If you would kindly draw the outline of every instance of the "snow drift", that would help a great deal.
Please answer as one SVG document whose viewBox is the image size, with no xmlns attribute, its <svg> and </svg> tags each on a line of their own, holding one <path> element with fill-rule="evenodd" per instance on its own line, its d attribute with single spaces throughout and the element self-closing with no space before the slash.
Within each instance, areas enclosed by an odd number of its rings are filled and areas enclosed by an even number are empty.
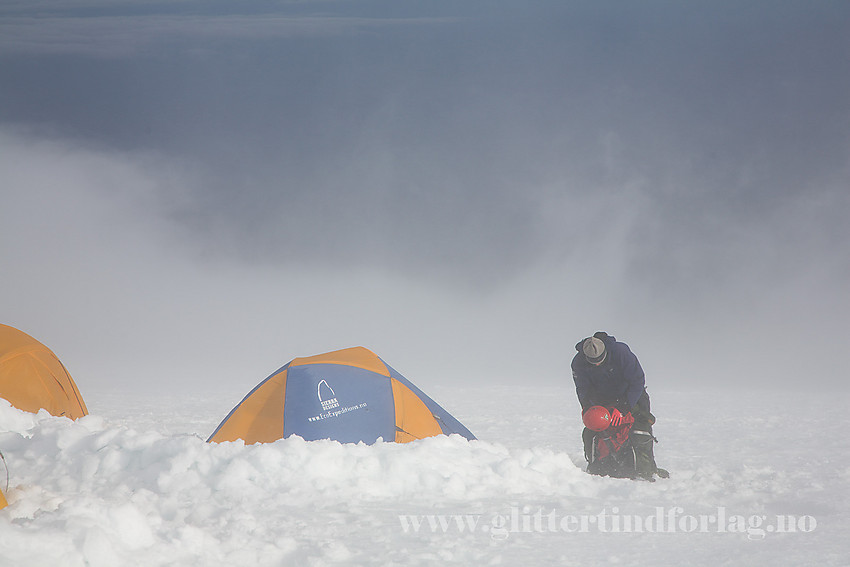
<svg viewBox="0 0 850 567">
<path fill-rule="evenodd" d="M 488 441 L 440 436 L 408 444 L 382 443 L 371 446 L 289 438 L 268 444 L 204 443 L 204 431 L 166 432 L 178 408 L 165 408 L 146 426 L 142 412 L 117 418 L 99 411 L 77 420 L 20 412 L 0 400 L 0 447 L 10 468 L 9 507 L 0 512 L 0 565 L 322 565 L 453 564 L 590 564 L 600 561 L 676 562 L 686 555 L 696 565 L 777 563 L 839 565 L 844 559 L 843 535 L 850 526 L 846 510 L 850 462 L 847 452 L 827 454 L 807 443 L 809 433 L 843 418 L 837 411 L 818 412 L 792 424 L 780 410 L 788 400 L 774 399 L 759 406 L 777 410 L 741 423 L 690 413 L 686 416 L 659 408 L 659 465 L 670 467 L 674 478 L 654 484 L 594 477 L 583 473 L 578 421 L 568 412 L 556 410 L 572 394 L 565 387 L 543 395 L 493 390 L 490 397 L 440 394 L 446 399 L 458 399 L 462 416 Z M 717 516 L 718 509 L 728 518 L 744 517 L 740 526 L 727 522 L 722 533 L 714 523 L 706 531 L 680 520 L 662 534 L 621 524 L 615 533 L 612 519 L 674 514 L 676 518 Z M 798 529 L 777 533 L 775 517 L 792 517 Z M 509 393 L 513 409 L 506 426 L 504 411 L 492 412 Z M 572 519 L 583 520 L 589 530 L 570 529 Z M 755 529 L 752 517 L 765 517 Z"/>
</svg>

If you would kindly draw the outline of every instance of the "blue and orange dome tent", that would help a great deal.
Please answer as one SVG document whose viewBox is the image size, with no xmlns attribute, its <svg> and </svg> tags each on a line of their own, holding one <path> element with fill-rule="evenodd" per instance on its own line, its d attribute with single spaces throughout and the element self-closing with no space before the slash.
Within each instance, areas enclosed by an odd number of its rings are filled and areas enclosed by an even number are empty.
<svg viewBox="0 0 850 567">
<path fill-rule="evenodd" d="M 261 382 L 228 414 L 208 440 L 213 443 L 242 439 L 245 443 L 272 442 L 295 434 L 306 440 L 330 439 L 345 443 L 373 443 L 380 439 L 402 443 L 440 434 L 458 434 L 470 440 L 475 439 L 474 435 L 454 417 L 371 351 L 361 346 L 314 356 L 294 359 Z"/>
</svg>

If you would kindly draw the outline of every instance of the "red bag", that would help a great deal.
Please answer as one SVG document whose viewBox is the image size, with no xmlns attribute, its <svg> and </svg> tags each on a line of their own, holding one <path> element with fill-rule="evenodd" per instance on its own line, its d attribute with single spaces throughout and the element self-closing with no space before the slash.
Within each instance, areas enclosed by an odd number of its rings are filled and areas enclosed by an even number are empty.
<svg viewBox="0 0 850 567">
<path fill-rule="evenodd" d="M 616 427 L 611 426 L 605 432 L 605 437 L 597 433 L 597 451 L 598 459 L 602 459 L 613 453 L 619 451 L 629 438 L 630 431 L 634 422 L 633 416 L 630 413 L 625 416 L 621 425 Z"/>
</svg>

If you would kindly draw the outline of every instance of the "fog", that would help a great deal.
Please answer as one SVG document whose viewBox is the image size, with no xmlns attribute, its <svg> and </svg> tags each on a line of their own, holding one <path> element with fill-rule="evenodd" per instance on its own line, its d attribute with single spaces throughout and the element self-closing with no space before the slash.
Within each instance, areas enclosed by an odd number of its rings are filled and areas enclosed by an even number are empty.
<svg viewBox="0 0 850 567">
<path fill-rule="evenodd" d="M 40 339 L 57 353 L 81 388 L 209 387 L 243 392 L 290 359 L 357 345 L 367 346 L 424 389 L 430 383 L 514 383 L 522 387 L 570 379 L 569 364 L 578 340 L 604 329 L 632 346 L 647 372 L 649 388 L 696 389 L 708 386 L 846 388 L 843 351 L 850 342 L 850 227 L 850 5 L 843 2 L 720 2 L 701 7 L 654 1 L 632 6 L 602 2 L 429 2 L 276 2 L 253 8 L 221 2 L 5 2 L 0 17 L 0 320 Z"/>
</svg>

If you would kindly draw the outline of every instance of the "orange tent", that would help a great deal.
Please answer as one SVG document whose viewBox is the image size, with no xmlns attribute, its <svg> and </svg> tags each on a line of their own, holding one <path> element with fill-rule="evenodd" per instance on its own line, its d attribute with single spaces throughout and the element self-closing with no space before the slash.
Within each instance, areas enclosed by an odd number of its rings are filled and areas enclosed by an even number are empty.
<svg viewBox="0 0 850 567">
<path fill-rule="evenodd" d="M 374 443 L 379 439 L 402 443 L 440 434 L 458 434 L 470 439 L 476 439 L 467 428 L 423 392 L 371 351 L 361 346 L 318 355 L 294 359 L 259 384 L 227 416 L 208 440 L 215 443 L 242 439 L 245 443 L 270 442 L 296 434 L 306 440 L 330 439 L 345 443 Z"/>
<path fill-rule="evenodd" d="M 0 397 L 6 399 L 16 408 L 35 413 L 43 409 L 56 416 L 64 416 L 74 419 L 87 415 L 88 411 L 75 383 L 63 365 L 52 351 L 34 338 L 21 331 L 9 326 L 0 324 Z"/>
</svg>

